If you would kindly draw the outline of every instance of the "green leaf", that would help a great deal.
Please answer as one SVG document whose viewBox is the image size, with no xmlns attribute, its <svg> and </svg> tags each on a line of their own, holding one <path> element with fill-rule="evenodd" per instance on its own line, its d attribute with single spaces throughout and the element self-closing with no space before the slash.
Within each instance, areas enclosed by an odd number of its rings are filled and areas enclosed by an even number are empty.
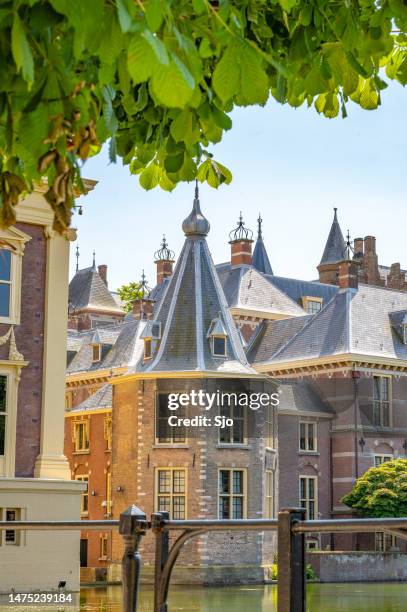
<svg viewBox="0 0 407 612">
<path fill-rule="evenodd" d="M 163 65 L 169 65 L 169 58 L 167 50 L 165 45 L 158 37 L 148 30 L 144 30 L 142 35 L 147 42 L 150 46 L 154 53 L 159 63 Z"/>
<path fill-rule="evenodd" d="M 145 38 L 137 34 L 133 36 L 128 47 L 127 58 L 127 64 L 129 73 L 132 79 L 135 84 L 141 83 L 147 81 L 151 76 L 156 63 L 156 59 L 151 47 L 148 43 Z"/>
<path fill-rule="evenodd" d="M 278 1 L 281 6 L 285 11 L 290 12 L 292 8 L 294 8 L 299 2 L 299 0 L 278 0 Z"/>
<path fill-rule="evenodd" d="M 240 72 L 238 62 L 238 55 L 236 45 L 232 42 L 226 49 L 220 60 L 217 64 L 213 73 L 212 80 L 213 87 L 216 93 L 223 102 L 230 100 L 239 92 L 240 78 Z"/>
<path fill-rule="evenodd" d="M 241 87 L 241 92 L 246 104 L 259 104 L 264 105 L 267 101 L 269 94 L 269 84 L 267 75 L 262 66 L 263 63 L 260 54 L 246 44 L 241 46 L 240 59 Z"/>
<path fill-rule="evenodd" d="M 140 185 L 146 190 L 151 190 L 159 184 L 161 177 L 161 169 L 156 162 L 151 162 L 141 173 L 139 179 Z"/>
<path fill-rule="evenodd" d="M 156 32 L 161 26 L 164 17 L 163 8 L 161 0 L 148 0 L 145 13 L 147 23 L 149 28 L 152 32 Z"/>
<path fill-rule="evenodd" d="M 32 52 L 23 25 L 17 12 L 15 12 L 13 20 L 12 33 L 12 52 L 18 71 L 21 72 L 24 79 L 27 83 L 32 84 L 34 80 L 34 64 Z"/>
<path fill-rule="evenodd" d="M 117 11 L 119 20 L 120 26 L 123 32 L 127 32 L 131 30 L 132 24 L 132 17 L 128 9 L 126 0 L 116 0 Z"/>
<path fill-rule="evenodd" d="M 193 96 L 195 83 L 193 78 L 186 67 L 176 55 L 172 53 L 170 62 L 168 66 L 157 66 L 153 73 L 150 83 L 152 92 L 160 103 L 170 108 L 183 108 Z"/>
</svg>

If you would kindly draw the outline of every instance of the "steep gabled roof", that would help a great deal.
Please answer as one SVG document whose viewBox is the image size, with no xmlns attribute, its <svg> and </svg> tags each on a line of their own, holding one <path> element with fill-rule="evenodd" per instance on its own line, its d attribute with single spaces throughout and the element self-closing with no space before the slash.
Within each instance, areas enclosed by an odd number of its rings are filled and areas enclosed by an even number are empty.
<svg viewBox="0 0 407 612">
<path fill-rule="evenodd" d="M 334 212 L 334 218 L 332 224 L 321 260 L 319 265 L 339 262 L 344 258 L 346 250 L 346 245 L 337 217 L 337 210 L 335 207 Z"/>
<path fill-rule="evenodd" d="M 69 285 L 69 304 L 77 311 L 81 311 L 86 309 L 99 310 L 116 314 L 123 313 L 123 309 L 119 306 L 106 285 L 94 267 L 78 270 L 72 279 Z"/>
<path fill-rule="evenodd" d="M 322 304 L 325 305 L 339 291 L 339 287 L 334 285 L 326 284 L 315 281 L 307 281 L 276 276 L 272 275 L 273 276 L 266 276 L 267 280 L 286 294 L 299 305 L 301 302 L 301 298 L 305 296 L 322 298 Z"/>
</svg>

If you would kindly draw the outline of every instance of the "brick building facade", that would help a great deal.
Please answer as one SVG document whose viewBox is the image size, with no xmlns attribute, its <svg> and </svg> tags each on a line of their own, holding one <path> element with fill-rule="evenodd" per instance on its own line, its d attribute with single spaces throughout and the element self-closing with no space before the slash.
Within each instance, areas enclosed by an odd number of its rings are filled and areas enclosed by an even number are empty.
<svg viewBox="0 0 407 612">
<path fill-rule="evenodd" d="M 102 408 L 100 399 L 111 388 L 110 404 L 103 407 L 112 411 L 111 506 L 114 518 L 132 502 L 148 513 L 165 509 L 178 518 L 210 518 L 231 516 L 273 517 L 280 507 L 303 505 L 310 519 L 348 516 L 352 512 L 340 502 L 359 475 L 374 465 L 406 454 L 407 424 L 404 417 L 407 400 L 407 298 L 405 274 L 397 263 L 388 268 L 378 263 L 374 237 L 345 242 L 336 213 L 318 270 L 320 281 L 306 281 L 275 276 L 265 248 L 260 217 L 256 244 L 252 258 L 252 235 L 241 218 L 230 236 L 231 261 L 214 266 L 205 240 L 210 226 L 200 211 L 197 193 L 192 212 L 182 226 L 187 239 L 173 271 L 174 254 L 165 246 L 156 253 L 157 286 L 137 302 L 121 324 L 69 332 L 67 441 L 76 415 L 88 414 L 91 422 Z M 269 413 L 259 409 L 249 427 L 250 415 L 235 414 L 247 434 L 225 433 L 202 427 L 179 436 L 167 431 L 162 439 L 160 427 L 167 419 L 162 403 L 168 402 L 168 394 L 217 389 L 237 392 L 242 386 L 252 393 L 259 387 L 279 393 L 279 405 Z M 263 579 L 274 558 L 275 544 L 272 536 L 232 536 L 227 534 L 200 538 L 188 545 L 178 563 L 178 579 L 215 582 Z M 382 549 L 388 545 L 386 538 L 359 535 L 309 538 L 308 548 Z M 118 579 L 121 541 L 114 536 L 106 563 L 109 579 Z M 93 465 L 106 469 L 101 449 L 90 442 L 85 468 L 93 474 Z M 148 535 L 143 544 L 143 557 L 147 564 L 152 560 L 152 544 Z M 66 442 L 73 473 L 79 463 Z M 93 553 L 89 559 L 97 567 L 101 562 Z M 396 545 L 403 550 L 405 545 L 397 539 Z"/>
</svg>

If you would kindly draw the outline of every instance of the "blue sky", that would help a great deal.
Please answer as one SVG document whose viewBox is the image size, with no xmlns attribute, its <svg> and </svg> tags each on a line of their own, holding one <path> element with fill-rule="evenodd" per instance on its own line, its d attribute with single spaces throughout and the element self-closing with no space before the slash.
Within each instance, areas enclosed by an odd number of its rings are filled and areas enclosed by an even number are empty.
<svg viewBox="0 0 407 612">
<path fill-rule="evenodd" d="M 349 227 L 352 237 L 376 235 L 380 263 L 389 265 L 397 260 L 407 268 L 406 211 L 407 150 L 406 141 L 406 90 L 395 83 L 382 93 L 382 105 L 377 111 L 364 111 L 352 103 L 348 108 L 349 118 L 329 120 L 306 108 L 294 109 L 272 101 L 265 107 L 238 108 L 233 114 L 233 127 L 212 150 L 216 158 L 233 172 L 233 183 L 215 190 L 206 185 L 200 187 L 201 208 L 212 225 L 208 241 L 215 262 L 226 261 L 231 254 L 227 235 L 235 226 L 241 209 L 247 226 L 255 230 L 259 210 L 263 218 L 264 237 L 274 274 L 307 279 L 316 278 L 316 271 L 332 220 L 334 206 L 338 207 L 339 220 L 344 234 Z M 161 237 L 165 232 L 170 247 L 179 255 L 184 239 L 181 229 L 182 220 L 190 212 L 193 196 L 193 184 L 182 184 L 169 194 L 158 189 L 146 193 L 139 185 L 138 179 L 119 163 L 110 165 L 105 151 L 88 161 L 83 168 L 83 175 L 99 181 L 93 192 L 79 201 L 85 209 L 82 216 L 75 215 L 73 224 L 78 230 L 78 241 L 71 244 L 71 275 L 75 269 L 75 247 L 79 244 L 81 268 L 92 264 L 92 251 L 96 250 L 96 264 L 108 264 L 109 287 L 113 289 L 126 282 L 139 279 L 143 268 L 151 285 L 155 285 L 154 251 L 159 248 Z"/>
</svg>

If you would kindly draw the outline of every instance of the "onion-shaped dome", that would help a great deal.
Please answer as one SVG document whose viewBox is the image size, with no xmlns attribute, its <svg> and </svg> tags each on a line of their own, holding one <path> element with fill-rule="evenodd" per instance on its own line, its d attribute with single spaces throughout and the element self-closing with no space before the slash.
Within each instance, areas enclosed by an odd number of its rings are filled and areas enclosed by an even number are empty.
<svg viewBox="0 0 407 612">
<path fill-rule="evenodd" d="M 198 236 L 205 236 L 209 233 L 210 225 L 207 219 L 205 218 L 200 209 L 198 183 L 196 180 L 195 192 L 195 196 L 193 204 L 193 208 L 191 212 L 188 217 L 184 220 L 182 224 L 182 228 L 184 232 L 187 237 Z"/>
</svg>

